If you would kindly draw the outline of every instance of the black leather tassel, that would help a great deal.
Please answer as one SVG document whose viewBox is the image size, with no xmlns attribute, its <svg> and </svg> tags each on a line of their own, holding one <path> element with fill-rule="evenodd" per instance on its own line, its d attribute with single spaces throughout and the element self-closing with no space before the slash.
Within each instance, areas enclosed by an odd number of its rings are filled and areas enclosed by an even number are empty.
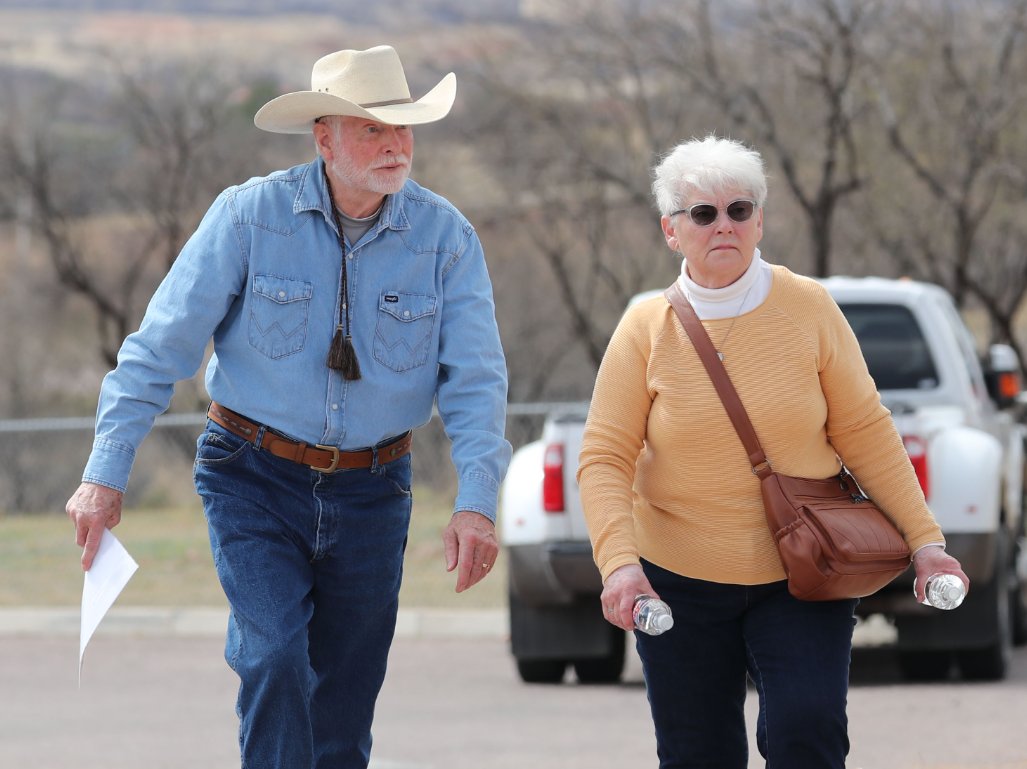
<svg viewBox="0 0 1027 769">
<path fill-rule="evenodd" d="M 327 364 L 329 368 L 340 371 L 345 380 L 352 381 L 361 380 L 361 372 L 359 363 L 349 335 L 344 335 L 342 327 L 337 326 L 330 349 Z"/>
</svg>

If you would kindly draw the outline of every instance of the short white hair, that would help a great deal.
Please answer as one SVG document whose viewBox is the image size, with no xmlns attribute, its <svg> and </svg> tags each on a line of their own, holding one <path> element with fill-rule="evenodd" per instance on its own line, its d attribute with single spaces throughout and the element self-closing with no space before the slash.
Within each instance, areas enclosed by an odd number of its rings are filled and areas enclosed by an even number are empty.
<svg viewBox="0 0 1027 769">
<path fill-rule="evenodd" d="M 712 134 L 703 139 L 691 139 L 676 146 L 653 169 L 654 178 L 652 190 L 661 216 L 667 216 L 684 207 L 687 200 L 696 196 L 714 195 L 738 190 L 750 196 L 762 209 L 767 197 L 767 184 L 762 157 L 758 152 L 735 140 L 720 138 Z"/>
</svg>

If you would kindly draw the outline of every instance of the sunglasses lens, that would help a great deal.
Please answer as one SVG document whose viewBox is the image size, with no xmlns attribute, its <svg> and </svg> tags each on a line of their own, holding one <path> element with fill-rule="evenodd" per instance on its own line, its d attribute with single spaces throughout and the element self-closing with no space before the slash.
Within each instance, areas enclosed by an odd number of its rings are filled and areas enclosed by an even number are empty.
<svg viewBox="0 0 1027 769">
<path fill-rule="evenodd" d="M 729 204 L 727 208 L 727 213 L 730 219 L 736 222 L 744 222 L 750 219 L 754 211 L 754 202 L 746 200 L 738 200 Z"/>
<path fill-rule="evenodd" d="M 718 211 L 715 206 L 708 204 L 699 204 L 692 207 L 689 211 L 690 218 L 697 226 L 707 226 L 713 223 L 717 217 Z"/>
</svg>

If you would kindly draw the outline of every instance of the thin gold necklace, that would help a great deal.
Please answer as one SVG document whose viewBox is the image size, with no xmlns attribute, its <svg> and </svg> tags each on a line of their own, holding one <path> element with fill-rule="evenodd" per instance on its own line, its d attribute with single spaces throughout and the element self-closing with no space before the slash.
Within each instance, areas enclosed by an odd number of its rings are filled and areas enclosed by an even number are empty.
<svg viewBox="0 0 1027 769">
<path fill-rule="evenodd" d="M 746 291 L 741 301 L 738 306 L 726 333 L 717 347 L 717 353 L 718 357 L 722 362 L 725 358 L 724 349 L 742 309 L 745 305 L 755 283 L 753 283 Z"/>
</svg>

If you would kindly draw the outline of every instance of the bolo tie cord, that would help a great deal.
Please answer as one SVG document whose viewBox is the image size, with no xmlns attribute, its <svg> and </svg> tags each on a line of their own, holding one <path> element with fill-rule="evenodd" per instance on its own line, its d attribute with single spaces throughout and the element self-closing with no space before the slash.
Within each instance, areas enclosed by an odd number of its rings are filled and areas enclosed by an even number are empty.
<svg viewBox="0 0 1027 769">
<path fill-rule="evenodd" d="M 351 338 L 348 294 L 347 255 L 345 240 L 340 218 L 331 193 L 331 184 L 326 172 L 325 177 L 329 192 L 330 202 L 336 227 L 342 257 L 341 272 L 341 299 L 339 317 L 329 351 L 327 362 L 329 368 L 340 372 L 346 381 L 361 380 L 361 370 Z"/>
</svg>

